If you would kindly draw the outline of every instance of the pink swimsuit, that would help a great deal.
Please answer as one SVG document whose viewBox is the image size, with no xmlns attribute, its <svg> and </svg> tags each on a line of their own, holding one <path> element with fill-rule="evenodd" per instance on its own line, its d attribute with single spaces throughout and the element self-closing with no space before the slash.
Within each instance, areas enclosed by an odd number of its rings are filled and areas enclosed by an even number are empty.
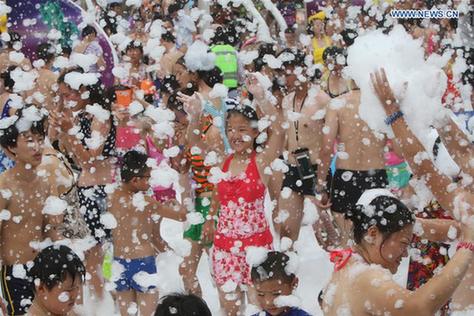
<svg viewBox="0 0 474 316">
<path fill-rule="evenodd" d="M 157 186 L 153 188 L 154 194 L 155 199 L 161 202 L 164 202 L 171 199 L 174 199 L 176 196 L 174 189 L 158 186 Z M 164 160 L 167 158 L 157 149 L 152 140 L 151 137 L 147 136 L 146 139 L 147 146 L 148 150 L 148 156 L 155 159 L 158 165 Z"/>
</svg>

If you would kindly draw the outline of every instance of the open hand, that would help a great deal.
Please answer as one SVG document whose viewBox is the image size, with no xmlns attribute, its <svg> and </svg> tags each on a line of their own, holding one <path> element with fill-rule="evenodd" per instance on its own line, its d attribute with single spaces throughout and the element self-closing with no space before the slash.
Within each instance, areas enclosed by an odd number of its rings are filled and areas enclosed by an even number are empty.
<svg viewBox="0 0 474 316">
<path fill-rule="evenodd" d="M 58 113 L 53 111 L 49 113 L 49 123 L 50 125 L 56 132 L 61 133 L 68 132 L 74 125 L 72 121 L 72 113 L 71 113 L 65 109 L 64 109 L 62 113 Z"/>
<path fill-rule="evenodd" d="M 177 96 L 178 101 L 182 102 L 185 112 L 192 117 L 195 118 L 202 112 L 202 104 L 203 102 L 202 97 L 199 93 L 195 93 L 191 96 L 186 95 L 180 92 L 178 92 L 178 98 Z"/>
<path fill-rule="evenodd" d="M 331 204 L 329 197 L 327 192 L 323 192 L 321 193 L 321 197 L 320 199 L 316 197 L 314 200 L 314 202 L 318 208 L 323 210 L 326 209 L 330 208 Z"/>
<path fill-rule="evenodd" d="M 396 99 L 390 86 L 384 69 L 382 67 L 380 70 L 370 74 L 373 87 L 378 98 L 386 110 L 391 113 L 392 112 L 397 111 L 399 107 Z"/>
<path fill-rule="evenodd" d="M 265 90 L 259 81 L 256 75 L 252 73 L 250 74 L 249 74 L 246 80 L 246 86 L 248 90 L 255 98 L 255 99 L 260 100 L 264 99 L 265 95 Z"/>
</svg>

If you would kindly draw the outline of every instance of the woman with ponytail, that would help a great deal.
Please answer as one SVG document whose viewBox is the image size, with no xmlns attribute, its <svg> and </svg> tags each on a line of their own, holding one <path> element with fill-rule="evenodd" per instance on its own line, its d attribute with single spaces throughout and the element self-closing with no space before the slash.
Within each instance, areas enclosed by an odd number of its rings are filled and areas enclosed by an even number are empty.
<svg viewBox="0 0 474 316">
<path fill-rule="evenodd" d="M 433 220 L 415 220 L 413 213 L 386 189 L 372 189 L 364 192 L 354 209 L 349 211 L 347 215 L 353 223 L 353 239 L 355 243 L 352 248 L 331 252 L 331 259 L 334 263 L 334 272 L 330 282 L 324 291 L 322 305 L 323 313 L 328 316 L 344 314 L 344 310 L 352 315 L 433 315 L 447 302 L 461 282 L 474 256 L 474 226 L 460 225 L 453 221 Z M 392 274 L 396 273 L 402 258 L 408 255 L 408 247 L 415 231 L 427 239 L 434 240 L 443 238 L 447 239 L 448 232 L 452 226 L 456 226 L 461 233 L 457 252 L 440 272 L 419 289 L 410 291 L 396 283 L 392 278 Z"/>
<path fill-rule="evenodd" d="M 94 74 L 84 72 L 79 67 L 65 72 L 58 79 L 58 93 L 62 100 L 64 108 L 60 111 L 51 114 L 51 124 L 58 134 L 56 143 L 56 147 L 67 154 L 81 171 L 78 181 L 78 195 L 81 212 L 97 244 L 89 251 L 86 258 L 86 265 L 87 271 L 92 277 L 91 282 L 98 298 L 102 298 L 103 290 L 103 283 L 100 274 L 103 257 L 101 244 L 110 236 L 110 230 L 105 228 L 101 220 L 101 216 L 106 210 L 106 200 L 105 185 L 112 183 L 114 178 L 115 152 L 115 141 L 116 131 L 111 113 L 110 98 L 107 97 L 101 82 Z"/>
</svg>

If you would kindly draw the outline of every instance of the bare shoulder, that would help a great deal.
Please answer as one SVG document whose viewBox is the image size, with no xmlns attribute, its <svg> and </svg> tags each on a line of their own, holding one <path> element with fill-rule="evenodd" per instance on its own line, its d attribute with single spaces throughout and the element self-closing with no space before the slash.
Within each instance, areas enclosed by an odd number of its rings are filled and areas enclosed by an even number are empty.
<svg viewBox="0 0 474 316">
<path fill-rule="evenodd" d="M 376 286 L 377 281 L 381 282 L 384 281 L 388 281 L 392 280 L 392 276 L 389 271 L 379 266 L 374 264 L 370 265 L 359 263 L 357 263 L 348 268 L 348 278 L 354 281 L 354 285 L 362 289 L 370 288 L 372 285 Z"/>
<path fill-rule="evenodd" d="M 12 174 L 9 169 L 1 174 L 0 175 L 0 190 L 10 189 L 12 183 L 11 181 L 12 179 Z"/>
<path fill-rule="evenodd" d="M 120 214 L 124 208 L 127 209 L 128 203 L 127 199 L 124 195 L 119 193 L 116 189 L 113 193 L 109 194 L 108 195 L 107 199 L 109 212 L 115 215 Z"/>
<path fill-rule="evenodd" d="M 330 96 L 322 89 L 318 87 L 313 87 L 312 89 L 311 87 L 310 94 L 312 91 L 313 96 L 315 99 L 317 105 L 322 106 L 326 106 L 331 100 Z"/>
</svg>

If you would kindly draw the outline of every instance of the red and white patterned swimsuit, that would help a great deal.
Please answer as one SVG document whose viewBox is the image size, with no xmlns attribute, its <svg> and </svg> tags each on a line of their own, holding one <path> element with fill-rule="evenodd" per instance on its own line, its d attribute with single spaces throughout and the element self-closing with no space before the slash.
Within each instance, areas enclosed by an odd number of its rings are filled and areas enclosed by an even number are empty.
<svg viewBox="0 0 474 316">
<path fill-rule="evenodd" d="M 246 254 L 245 249 L 250 246 L 264 247 L 271 250 L 272 244 L 272 236 L 264 213 L 264 203 L 265 187 L 261 180 L 256 163 L 256 154 L 254 151 L 245 172 L 239 176 L 230 177 L 221 181 L 217 184 L 218 197 L 220 202 L 219 218 L 214 241 L 214 248 L 212 259 L 214 277 L 217 284 L 222 285 L 230 280 L 238 284 L 250 284 L 250 268 L 246 261 Z M 223 172 L 228 172 L 230 163 L 233 158 L 233 154 L 226 159 L 223 168 Z"/>
</svg>

